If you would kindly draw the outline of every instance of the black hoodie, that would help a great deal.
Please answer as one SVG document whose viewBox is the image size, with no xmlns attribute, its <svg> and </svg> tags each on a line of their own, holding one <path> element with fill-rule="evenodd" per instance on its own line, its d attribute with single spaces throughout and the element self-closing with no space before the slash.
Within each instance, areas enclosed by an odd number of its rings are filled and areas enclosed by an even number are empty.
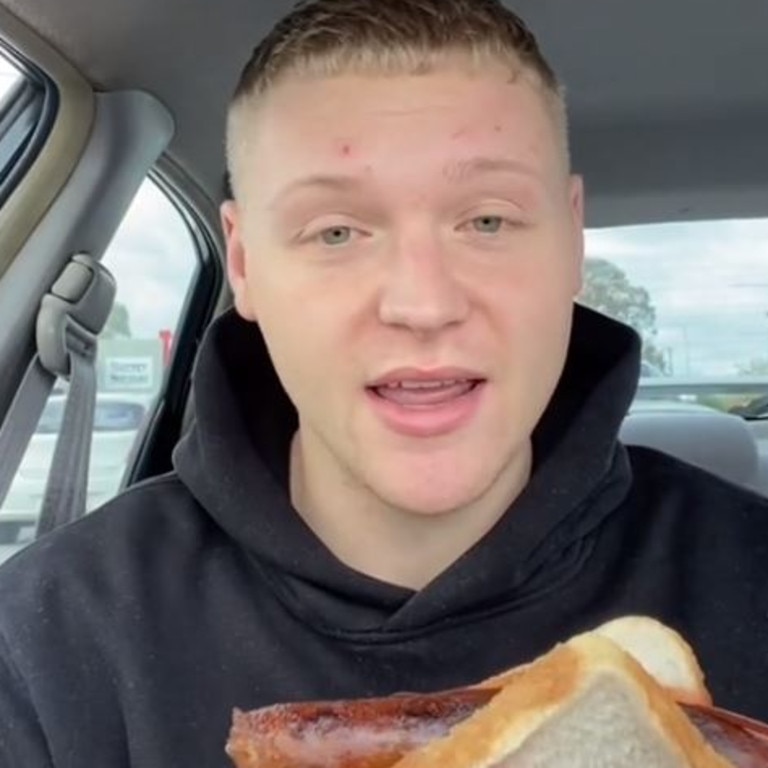
<svg viewBox="0 0 768 768">
<path fill-rule="evenodd" d="M 138 485 L 90 516 L 40 540 L 0 569 L 0 767 L 221 768 L 230 764 L 223 751 L 233 706 L 248 709 L 280 701 L 382 695 L 400 691 L 431 691 L 469 683 L 537 656 L 559 641 L 617 615 L 649 614 L 683 631 L 698 653 L 717 703 L 768 720 L 768 501 L 661 454 L 618 444 L 617 431 L 634 394 L 639 362 L 639 339 L 628 328 L 578 308 L 567 364 L 557 391 L 534 436 L 535 469 L 529 485 L 491 532 L 424 589 L 415 592 L 366 577 L 338 562 L 291 508 L 287 492 L 288 448 L 297 417 L 278 381 L 257 327 L 227 313 L 208 332 L 195 374 L 195 425 L 174 453 L 176 472 Z"/>
</svg>

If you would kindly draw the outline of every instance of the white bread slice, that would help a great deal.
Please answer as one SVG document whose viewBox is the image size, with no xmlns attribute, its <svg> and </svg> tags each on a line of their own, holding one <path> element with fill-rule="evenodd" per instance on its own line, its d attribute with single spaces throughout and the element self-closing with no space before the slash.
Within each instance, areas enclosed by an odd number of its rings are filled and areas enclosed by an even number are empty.
<svg viewBox="0 0 768 768">
<path fill-rule="evenodd" d="M 635 658 L 657 681 L 669 691 L 678 702 L 712 707 L 712 699 L 706 687 L 704 674 L 691 647 L 680 634 L 655 619 L 643 616 L 626 616 L 603 624 L 594 630 L 598 634 L 613 641 Z"/>
<path fill-rule="evenodd" d="M 610 640 L 589 632 L 559 646 L 539 660 L 510 674 L 508 684 L 486 705 L 444 737 L 411 752 L 397 762 L 394 768 L 726 768 L 732 765 L 711 748 L 666 691 L 629 655 Z"/>
<path fill-rule="evenodd" d="M 611 640 L 636 659 L 647 672 L 679 702 L 707 706 L 712 706 L 712 699 L 706 687 L 703 672 L 691 647 L 679 633 L 656 620 L 645 616 L 625 616 L 600 625 L 592 632 Z M 485 680 L 476 687 L 484 688 L 499 688 L 505 686 L 524 666 L 506 671 Z"/>
</svg>

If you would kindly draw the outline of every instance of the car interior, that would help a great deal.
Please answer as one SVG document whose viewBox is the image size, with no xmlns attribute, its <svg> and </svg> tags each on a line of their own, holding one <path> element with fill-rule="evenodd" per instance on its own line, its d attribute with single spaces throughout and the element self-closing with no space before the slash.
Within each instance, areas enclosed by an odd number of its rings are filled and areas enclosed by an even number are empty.
<svg viewBox="0 0 768 768">
<path fill-rule="evenodd" d="M 0 442 L 0 462 L 19 459 L 6 478 L 11 502 L 0 497 L 0 560 L 51 528 L 38 526 L 54 455 L 49 417 L 38 423 L 48 398 L 79 397 L 110 424 L 98 430 L 89 419 L 75 443 L 93 439 L 90 468 L 70 462 L 68 473 L 79 481 L 84 512 L 128 485 L 171 470 L 172 450 L 191 421 L 190 380 L 200 339 L 213 318 L 232 303 L 224 275 L 218 207 L 225 193 L 224 127 L 227 105 L 240 71 L 256 43 L 286 9 L 286 2 L 230 0 L 208 3 L 99 0 L 0 0 L 0 58 L 3 63 L 0 117 L 0 423 L 14 423 Z M 655 303 L 642 330 L 649 352 L 635 403 L 622 429 L 623 441 L 665 451 L 768 496 L 768 87 L 768 4 L 763 0 L 674 0 L 635 3 L 595 0 L 587 6 L 566 0 L 507 0 L 530 25 L 567 89 L 573 169 L 584 177 L 587 193 L 587 255 L 610 261 L 651 232 L 654 248 L 636 247 L 625 276 L 651 275 L 661 288 L 645 291 Z M 41 327 L 74 329 L 95 317 L 106 322 L 87 389 L 61 375 Z M 34 359 L 45 369 L 27 409 L 12 408 Z M 715 232 L 726 243 L 715 253 L 711 234 L 682 244 L 682 232 Z M 702 306 L 704 281 L 712 278 L 711 306 Z M 115 433 L 124 435 L 109 466 L 96 460 L 116 451 Z M 729 270 L 727 279 L 715 276 L 711 262 Z"/>
</svg>

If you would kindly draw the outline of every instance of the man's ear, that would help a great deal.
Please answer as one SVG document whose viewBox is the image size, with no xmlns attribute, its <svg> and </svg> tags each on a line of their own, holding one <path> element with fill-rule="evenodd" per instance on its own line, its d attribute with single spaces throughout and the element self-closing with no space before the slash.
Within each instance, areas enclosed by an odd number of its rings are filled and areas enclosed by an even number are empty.
<svg viewBox="0 0 768 768">
<path fill-rule="evenodd" d="M 234 200 L 226 200 L 220 207 L 221 224 L 225 239 L 226 249 L 226 264 L 227 276 L 234 299 L 234 304 L 237 311 L 245 320 L 256 321 L 255 312 L 251 304 L 251 298 L 248 288 L 248 275 L 247 252 L 243 237 L 243 230 L 241 220 L 241 212 Z"/>
<path fill-rule="evenodd" d="M 574 263 L 573 268 L 574 274 L 573 295 L 577 296 L 581 291 L 583 286 L 583 268 L 585 252 L 584 227 L 585 207 L 585 198 L 583 177 L 574 174 L 570 179 L 569 202 L 572 221 L 573 239 L 573 246 L 572 250 Z"/>
</svg>

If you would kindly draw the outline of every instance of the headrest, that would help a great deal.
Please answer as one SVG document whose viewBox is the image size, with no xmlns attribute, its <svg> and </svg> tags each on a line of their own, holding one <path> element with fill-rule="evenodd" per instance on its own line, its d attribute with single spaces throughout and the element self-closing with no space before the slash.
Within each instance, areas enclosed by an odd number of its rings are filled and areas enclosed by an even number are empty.
<svg viewBox="0 0 768 768">
<path fill-rule="evenodd" d="M 759 472 L 759 459 L 757 443 L 744 420 L 737 416 L 715 411 L 656 410 L 652 408 L 629 412 L 620 430 L 620 438 L 625 444 L 650 447 L 667 453 L 739 485 L 753 487 Z"/>
</svg>

